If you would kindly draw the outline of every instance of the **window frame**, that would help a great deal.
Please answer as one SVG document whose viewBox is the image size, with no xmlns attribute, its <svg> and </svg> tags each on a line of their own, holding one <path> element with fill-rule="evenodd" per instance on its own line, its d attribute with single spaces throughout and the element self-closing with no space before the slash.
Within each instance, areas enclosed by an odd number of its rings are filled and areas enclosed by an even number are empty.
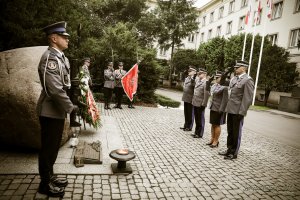
<svg viewBox="0 0 300 200">
<path fill-rule="evenodd" d="M 278 40 L 279 34 L 278 32 L 276 33 L 268 34 L 268 40 L 272 43 L 272 47 L 273 46 L 278 44 Z M 275 37 L 273 36 L 276 36 L 276 38 L 275 42 L 274 39 Z"/>
<path fill-rule="evenodd" d="M 300 0 L 295 0 L 295 4 L 294 13 L 296 13 L 300 12 Z M 297 9 L 298 7 L 298 11 Z"/>
<path fill-rule="evenodd" d="M 297 48 L 297 44 L 300 39 L 300 27 L 296 28 L 290 30 L 289 39 L 288 48 Z M 295 39 L 295 45 L 293 46 L 291 46 L 292 39 L 293 33 L 293 31 L 298 31 L 298 34 L 296 38 Z"/>
<path fill-rule="evenodd" d="M 275 3 L 273 3 L 272 7 L 273 5 L 272 14 L 272 20 L 280 19 L 282 17 L 283 11 L 283 4 L 284 4 L 283 0 L 282 0 L 280 1 L 279 1 Z M 275 13 L 276 14 L 277 13 L 277 9 L 275 9 L 275 6 L 281 4 L 280 16 L 276 17 Z"/>
<path fill-rule="evenodd" d="M 229 2 L 229 5 L 228 14 L 230 14 L 234 12 L 235 4 L 235 0 L 233 0 Z"/>
<path fill-rule="evenodd" d="M 227 21 L 227 25 L 226 34 L 231 34 L 232 32 L 232 25 L 233 21 L 229 21 L 228 23 Z M 229 29 L 230 26 L 230 32 L 228 31 Z"/>
<path fill-rule="evenodd" d="M 224 14 L 224 6 L 222 6 L 219 8 L 219 12 L 218 19 L 219 19 L 223 18 Z M 220 12 L 221 10 L 222 8 L 222 12 Z"/>
<path fill-rule="evenodd" d="M 210 14 L 210 16 L 209 23 L 213 23 L 214 21 L 214 12 L 213 10 Z"/>
<path fill-rule="evenodd" d="M 210 29 L 208 30 L 208 34 L 207 38 L 208 40 L 212 39 L 212 29 Z"/>
<path fill-rule="evenodd" d="M 202 21 L 202 27 L 206 26 L 206 16 L 203 16 Z"/>
<path fill-rule="evenodd" d="M 216 37 L 220 37 L 221 36 L 222 26 L 223 25 L 219 25 L 218 27 L 217 25 L 216 36 Z"/>
<path fill-rule="evenodd" d="M 241 0 L 241 9 L 247 6 L 248 4 L 248 0 Z"/>
<path fill-rule="evenodd" d="M 247 16 L 244 15 L 240 17 L 239 18 L 239 22 L 238 31 L 246 30 L 245 29 L 245 17 Z"/>
</svg>

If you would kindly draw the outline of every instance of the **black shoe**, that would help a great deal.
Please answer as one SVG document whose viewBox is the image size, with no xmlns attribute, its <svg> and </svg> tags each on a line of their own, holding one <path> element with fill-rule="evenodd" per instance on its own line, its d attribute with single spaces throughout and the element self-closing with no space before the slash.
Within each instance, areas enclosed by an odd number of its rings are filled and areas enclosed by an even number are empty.
<svg viewBox="0 0 300 200">
<path fill-rule="evenodd" d="M 116 105 L 112 108 L 118 108 L 118 106 Z"/>
<path fill-rule="evenodd" d="M 51 176 L 50 182 L 54 185 L 58 187 L 66 187 L 68 184 L 68 180 L 64 178 L 59 178 L 55 176 L 53 176 L 52 178 Z"/>
<path fill-rule="evenodd" d="M 202 138 L 202 137 L 198 135 L 195 135 L 192 137 L 197 138 Z"/>
<path fill-rule="evenodd" d="M 120 109 L 124 109 L 120 106 L 118 108 Z"/>
<path fill-rule="evenodd" d="M 111 110 L 111 107 L 107 106 L 109 107 L 106 108 Z"/>
<path fill-rule="evenodd" d="M 213 145 L 215 144 L 208 145 L 212 148 L 214 148 L 218 147 L 219 143 L 218 141 L 217 144 Z"/>
<path fill-rule="evenodd" d="M 227 149 L 226 151 L 218 152 L 219 155 L 226 156 L 230 154 Z"/>
<path fill-rule="evenodd" d="M 54 197 L 63 197 L 65 192 L 64 193 L 64 189 L 59 187 L 54 186 L 51 182 L 47 184 L 40 184 L 38 191 L 39 193 L 49 195 L 47 196 Z"/>
<path fill-rule="evenodd" d="M 71 121 L 70 123 L 70 127 L 81 127 L 81 124 L 79 122 L 75 121 Z"/>
<path fill-rule="evenodd" d="M 180 127 L 180 129 L 184 130 L 185 129 L 187 128 L 185 127 Z"/>
<path fill-rule="evenodd" d="M 192 131 L 192 129 L 188 128 L 186 128 L 182 130 L 186 131 Z"/>
<path fill-rule="evenodd" d="M 206 145 L 212 145 L 213 142 L 208 142 L 210 143 L 206 143 Z"/>
<path fill-rule="evenodd" d="M 224 159 L 229 160 L 237 159 L 237 155 L 229 154 L 227 155 L 226 156 L 225 154 Z"/>
</svg>

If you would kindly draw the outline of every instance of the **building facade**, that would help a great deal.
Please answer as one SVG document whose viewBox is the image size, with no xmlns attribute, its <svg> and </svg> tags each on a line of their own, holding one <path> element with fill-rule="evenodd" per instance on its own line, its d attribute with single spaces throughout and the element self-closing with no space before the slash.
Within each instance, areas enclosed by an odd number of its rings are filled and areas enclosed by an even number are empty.
<svg viewBox="0 0 300 200">
<path fill-rule="evenodd" d="M 188 49 L 198 49 L 201 44 L 215 37 L 221 37 L 228 38 L 235 35 L 247 32 L 262 35 L 260 36 L 266 35 L 266 39 L 269 39 L 272 43 L 284 48 L 291 53 L 291 62 L 298 62 L 298 70 L 300 66 L 300 50 L 296 47 L 300 39 L 300 0 L 273 0 L 271 18 L 267 18 L 268 11 L 267 0 L 211 0 L 210 2 L 198 9 L 199 13 L 198 21 L 199 23 L 199 29 L 183 40 L 183 48 Z M 170 59 L 170 50 L 160 48 L 157 44 L 157 57 L 163 59 Z M 251 6 L 251 14 L 247 25 L 245 25 L 245 19 L 249 10 Z M 261 10 L 258 13 L 258 7 L 259 1 Z M 250 51 L 250 49 L 246 49 L 246 51 Z"/>
</svg>

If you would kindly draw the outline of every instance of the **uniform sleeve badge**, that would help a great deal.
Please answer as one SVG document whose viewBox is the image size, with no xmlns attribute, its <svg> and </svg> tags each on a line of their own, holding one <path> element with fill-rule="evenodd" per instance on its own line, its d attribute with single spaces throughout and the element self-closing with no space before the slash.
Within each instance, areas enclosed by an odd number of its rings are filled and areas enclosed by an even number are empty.
<svg viewBox="0 0 300 200">
<path fill-rule="evenodd" d="M 57 63 L 54 61 L 49 61 L 47 67 L 51 70 L 55 70 L 57 67 Z"/>
</svg>

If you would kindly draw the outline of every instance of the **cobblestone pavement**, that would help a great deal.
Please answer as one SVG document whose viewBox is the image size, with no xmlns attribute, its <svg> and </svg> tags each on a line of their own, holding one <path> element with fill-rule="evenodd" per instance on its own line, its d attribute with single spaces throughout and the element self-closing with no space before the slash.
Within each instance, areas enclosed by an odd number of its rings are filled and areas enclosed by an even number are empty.
<svg viewBox="0 0 300 200">
<path fill-rule="evenodd" d="M 63 199 L 184 199 L 300 199 L 300 171 L 299 150 L 279 143 L 247 130 L 243 132 L 241 147 L 238 159 L 232 161 L 224 159 L 216 153 L 226 147 L 226 129 L 223 125 L 220 143 L 221 147 L 212 149 L 206 145 L 210 136 L 210 125 L 207 118 L 204 139 L 195 139 L 189 135 L 193 132 L 184 132 L 178 128 L 183 125 L 183 110 L 173 109 L 138 107 L 129 110 L 125 105 L 123 110 L 115 109 L 107 111 L 102 109 L 104 104 L 100 104 L 102 114 L 115 117 L 121 130 L 124 147 L 128 148 L 136 153 L 136 158 L 129 162 L 134 172 L 129 175 L 59 175 L 68 178 L 70 184 L 65 188 L 66 193 Z M 44 196 L 37 193 L 39 179 L 39 175 L 0 175 L 0 199 L 48 199 Z"/>
</svg>

